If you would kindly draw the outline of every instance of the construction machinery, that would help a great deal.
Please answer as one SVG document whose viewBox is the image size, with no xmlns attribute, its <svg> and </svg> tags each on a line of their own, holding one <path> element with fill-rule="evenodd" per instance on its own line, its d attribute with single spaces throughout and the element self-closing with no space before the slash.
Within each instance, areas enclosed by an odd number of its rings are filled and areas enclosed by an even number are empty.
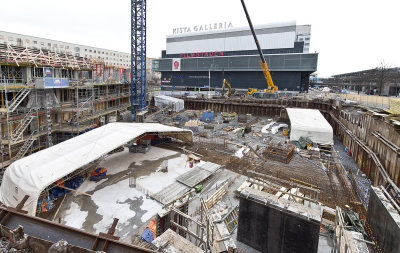
<svg viewBox="0 0 400 253">
<path fill-rule="evenodd" d="M 221 95 L 225 97 L 231 97 L 236 95 L 237 93 L 238 92 L 234 89 L 232 89 L 230 83 L 225 79 L 223 79 L 222 89 L 222 93 Z M 227 86 L 228 89 L 225 93 L 225 86 Z"/>
<path fill-rule="evenodd" d="M 267 82 L 268 88 L 261 91 L 257 89 L 253 88 L 248 88 L 248 93 L 249 95 L 253 95 L 254 93 L 267 92 L 274 92 L 278 90 L 278 87 L 274 84 L 266 61 L 261 49 L 259 42 L 255 33 L 253 25 L 246 7 L 244 0 L 241 0 L 242 5 L 244 10 L 253 36 L 257 47 L 257 49 L 261 59 L 260 61 L 260 65 L 265 78 Z"/>
</svg>

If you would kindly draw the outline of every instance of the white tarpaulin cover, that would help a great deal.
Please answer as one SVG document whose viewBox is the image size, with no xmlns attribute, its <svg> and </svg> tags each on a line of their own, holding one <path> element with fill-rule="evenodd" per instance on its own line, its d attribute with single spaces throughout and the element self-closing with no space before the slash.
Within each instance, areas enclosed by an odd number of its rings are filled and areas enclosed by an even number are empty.
<svg viewBox="0 0 400 253">
<path fill-rule="evenodd" d="M 6 169 L 0 189 L 0 201 L 7 206 L 16 207 L 26 195 L 30 195 L 23 209 L 27 211 L 31 215 L 35 215 L 38 199 L 41 193 L 44 189 L 58 180 L 80 168 L 100 158 L 115 149 L 136 139 L 136 138 L 149 133 L 160 133 L 189 142 L 193 141 L 191 131 L 165 125 L 149 123 L 110 123 L 51 147 L 43 150 L 21 159 L 13 163 Z"/>
<path fill-rule="evenodd" d="M 159 96 L 155 96 L 155 106 L 160 107 L 158 108 L 163 108 L 172 104 L 174 105 L 173 108 L 174 111 L 177 112 L 184 110 L 184 100 L 168 96 L 160 95 Z"/>
<path fill-rule="evenodd" d="M 314 142 L 320 144 L 329 145 L 333 145 L 333 130 L 331 126 L 328 122 L 323 116 L 319 110 L 311 109 L 286 108 L 290 121 L 291 125 L 290 138 L 291 141 L 298 141 L 301 136 L 308 137 Z"/>
</svg>

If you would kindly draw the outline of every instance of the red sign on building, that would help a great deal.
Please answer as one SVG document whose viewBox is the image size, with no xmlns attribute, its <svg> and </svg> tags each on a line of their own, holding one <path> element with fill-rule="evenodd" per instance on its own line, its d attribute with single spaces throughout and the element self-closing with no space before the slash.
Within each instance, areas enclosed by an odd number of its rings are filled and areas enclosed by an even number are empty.
<svg viewBox="0 0 400 253">
<path fill-rule="evenodd" d="M 220 56 L 224 56 L 224 52 L 222 51 L 216 51 L 214 52 L 206 52 L 188 53 L 182 53 L 180 54 L 180 58 L 185 58 L 202 57 L 211 57 Z"/>
</svg>

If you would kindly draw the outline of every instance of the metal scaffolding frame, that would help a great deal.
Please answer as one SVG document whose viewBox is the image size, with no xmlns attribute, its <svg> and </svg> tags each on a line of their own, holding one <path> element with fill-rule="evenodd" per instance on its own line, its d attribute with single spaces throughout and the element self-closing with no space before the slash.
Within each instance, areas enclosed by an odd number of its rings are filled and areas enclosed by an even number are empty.
<svg viewBox="0 0 400 253">
<path fill-rule="evenodd" d="M 134 121 L 136 117 L 136 113 L 142 111 L 146 106 L 146 38 L 146 0 L 131 0 L 131 114 Z"/>
<path fill-rule="evenodd" d="M 32 48 L 16 46 L 8 44 L 0 44 L 0 62 L 3 62 L 7 64 L 15 64 L 19 67 L 20 66 L 32 65 L 36 67 L 41 66 L 54 66 L 62 68 L 79 69 L 92 69 L 91 63 L 85 58 L 76 56 L 69 54 L 59 54 L 56 52 L 44 49 L 32 49 Z"/>
</svg>

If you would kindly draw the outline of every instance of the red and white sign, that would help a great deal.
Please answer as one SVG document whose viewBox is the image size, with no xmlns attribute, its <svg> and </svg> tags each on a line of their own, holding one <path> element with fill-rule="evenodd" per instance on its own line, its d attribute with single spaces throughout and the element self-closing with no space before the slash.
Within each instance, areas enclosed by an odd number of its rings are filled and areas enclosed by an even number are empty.
<svg viewBox="0 0 400 253">
<path fill-rule="evenodd" d="M 172 60 L 172 71 L 180 71 L 181 69 L 181 59 L 179 58 L 175 58 L 173 59 Z"/>
<path fill-rule="evenodd" d="M 206 52 L 188 53 L 181 53 L 180 56 L 181 58 L 185 58 L 202 57 L 209 57 L 224 56 L 224 52 L 222 51 L 217 51 L 213 52 Z"/>
</svg>

